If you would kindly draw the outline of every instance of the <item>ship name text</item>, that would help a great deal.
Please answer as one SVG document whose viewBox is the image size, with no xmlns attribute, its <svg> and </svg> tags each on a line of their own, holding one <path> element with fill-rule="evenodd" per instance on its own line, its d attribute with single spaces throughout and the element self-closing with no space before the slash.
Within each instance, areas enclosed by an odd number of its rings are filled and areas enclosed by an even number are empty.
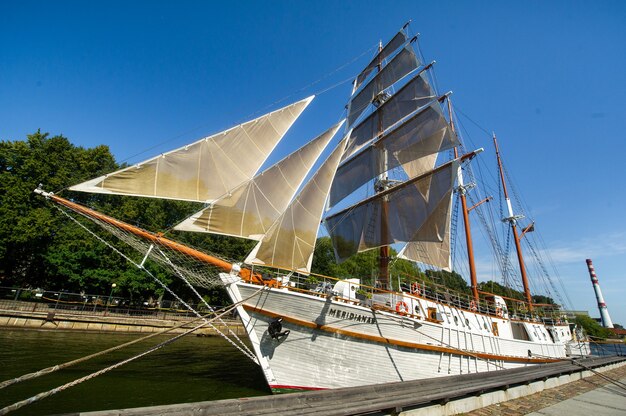
<svg viewBox="0 0 626 416">
<path fill-rule="evenodd" d="M 364 323 L 372 324 L 376 323 L 376 318 L 374 317 L 343 311 L 332 308 L 330 308 L 328 314 L 329 316 L 334 317 L 341 319 L 345 319 L 357 322 Z"/>
</svg>

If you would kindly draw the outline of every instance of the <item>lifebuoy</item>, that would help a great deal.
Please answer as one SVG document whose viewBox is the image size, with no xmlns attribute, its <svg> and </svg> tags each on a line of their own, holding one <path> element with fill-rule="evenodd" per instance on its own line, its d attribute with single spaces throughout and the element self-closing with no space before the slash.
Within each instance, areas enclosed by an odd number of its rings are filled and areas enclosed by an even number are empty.
<svg viewBox="0 0 626 416">
<path fill-rule="evenodd" d="M 477 312 L 477 305 L 475 300 L 471 300 L 470 303 L 470 310 L 475 312 L 476 310 Z"/>
<path fill-rule="evenodd" d="M 504 313 L 503 315 L 503 310 L 500 306 L 496 307 L 496 315 L 500 317 L 503 317 Z"/>
<path fill-rule="evenodd" d="M 397 313 L 404 315 L 408 313 L 409 313 L 409 308 L 406 302 L 402 301 L 398 301 L 395 308 Z"/>
</svg>

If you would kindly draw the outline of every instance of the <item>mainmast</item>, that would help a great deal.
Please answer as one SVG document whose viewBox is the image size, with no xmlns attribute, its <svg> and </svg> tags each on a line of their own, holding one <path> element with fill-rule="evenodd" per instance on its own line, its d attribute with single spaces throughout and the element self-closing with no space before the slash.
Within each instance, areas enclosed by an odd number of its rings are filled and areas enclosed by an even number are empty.
<svg viewBox="0 0 626 416">
<path fill-rule="evenodd" d="M 479 298 L 477 283 L 477 277 L 473 249 L 473 244 L 470 227 L 469 214 L 466 197 L 467 190 L 473 186 L 472 184 L 464 185 L 461 167 L 459 167 L 458 178 L 458 190 L 462 208 L 467 251 L 469 263 L 470 278 L 472 294 L 476 302 L 478 302 Z M 450 97 L 448 97 L 447 103 L 451 129 L 456 135 L 455 125 L 453 119 L 452 107 Z M 454 159 L 458 158 L 458 148 L 454 146 Z"/>
<path fill-rule="evenodd" d="M 388 199 L 384 196 L 381 206 L 381 237 L 382 245 L 379 250 L 379 280 L 380 286 L 384 289 L 389 289 L 389 248 L 387 239 L 388 231 Z M 383 168 L 375 186 L 376 193 L 384 192 L 388 187 L 388 169 L 387 154 L 386 150 L 382 147 L 383 157 Z M 379 111 L 377 123 L 377 136 L 380 137 L 384 131 L 383 124 L 382 113 Z M 382 69 L 382 58 L 381 53 L 383 49 L 382 41 L 379 41 L 379 46 L 378 53 L 379 57 L 377 65 L 378 74 Z M 382 104 L 383 96 L 377 101 Z M 380 90 L 379 86 L 376 90 Z"/>
<path fill-rule="evenodd" d="M 523 258 L 520 239 L 517 232 L 517 221 L 524 217 L 521 215 L 514 215 L 513 212 L 511 203 L 509 198 L 504 175 L 503 168 L 495 133 L 494 132 L 493 137 L 501 180 L 508 211 L 508 217 L 502 219 L 503 222 L 507 222 L 510 224 L 513 234 L 521 274 L 525 297 L 528 304 L 529 311 L 532 311 L 532 300 L 525 265 Z"/>
</svg>

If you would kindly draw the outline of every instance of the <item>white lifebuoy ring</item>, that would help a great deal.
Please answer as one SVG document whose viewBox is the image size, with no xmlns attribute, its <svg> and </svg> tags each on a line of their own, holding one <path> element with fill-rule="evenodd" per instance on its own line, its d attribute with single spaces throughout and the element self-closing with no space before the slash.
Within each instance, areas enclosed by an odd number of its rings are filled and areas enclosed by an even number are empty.
<svg viewBox="0 0 626 416">
<path fill-rule="evenodd" d="M 475 300 L 471 300 L 470 303 L 470 310 L 474 312 L 478 311 L 477 310 L 477 305 Z"/>
<path fill-rule="evenodd" d="M 398 301 L 395 308 L 397 313 L 404 315 L 408 314 L 410 310 L 406 302 L 402 301 Z"/>
<path fill-rule="evenodd" d="M 496 307 L 496 315 L 500 317 L 503 317 L 504 315 L 502 307 L 498 307 L 500 306 Z"/>
</svg>

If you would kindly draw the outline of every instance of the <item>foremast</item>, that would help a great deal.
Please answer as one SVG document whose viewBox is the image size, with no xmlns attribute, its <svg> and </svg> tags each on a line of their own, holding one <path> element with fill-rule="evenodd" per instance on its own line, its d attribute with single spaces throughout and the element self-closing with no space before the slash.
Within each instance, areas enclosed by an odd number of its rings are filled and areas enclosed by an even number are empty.
<svg viewBox="0 0 626 416">
<path fill-rule="evenodd" d="M 518 234 L 517 225 L 518 220 L 525 217 L 522 215 L 514 215 L 506 184 L 504 172 L 496 137 L 494 132 L 493 138 L 501 182 L 503 187 L 503 191 L 507 207 L 508 217 L 503 218 L 502 221 L 509 223 L 513 234 L 522 281 L 524 292 L 524 294 L 529 311 L 532 311 L 532 301 L 526 269 L 521 246 L 521 238 Z"/>
</svg>

